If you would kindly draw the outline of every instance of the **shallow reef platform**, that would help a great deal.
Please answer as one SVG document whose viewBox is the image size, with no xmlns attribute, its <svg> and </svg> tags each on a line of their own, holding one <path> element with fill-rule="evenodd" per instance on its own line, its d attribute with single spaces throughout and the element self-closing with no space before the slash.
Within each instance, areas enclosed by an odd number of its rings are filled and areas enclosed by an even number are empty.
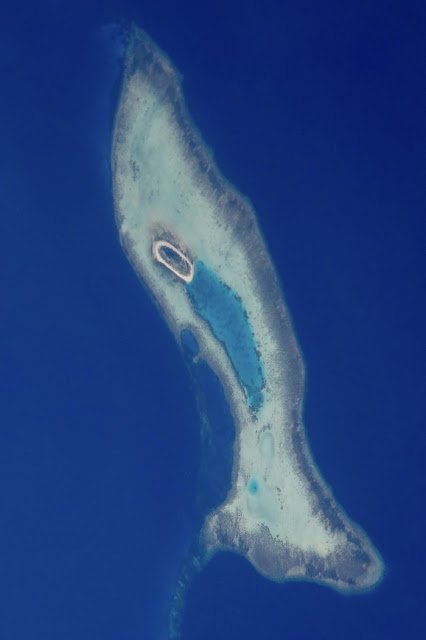
<svg viewBox="0 0 426 640">
<path fill-rule="evenodd" d="M 244 555 L 263 575 L 275 580 L 311 580 L 345 592 L 360 592 L 376 585 L 383 574 L 383 561 L 363 530 L 352 522 L 335 500 L 316 467 L 307 444 L 303 422 L 304 366 L 286 305 L 251 204 L 220 173 L 184 106 L 179 76 L 168 59 L 143 32 L 134 27 L 129 38 L 121 95 L 116 115 L 112 149 L 112 168 L 116 219 L 122 245 L 138 277 L 149 292 L 179 344 L 184 337 L 184 351 L 194 367 L 204 367 L 219 381 L 228 405 L 235 435 L 226 442 L 232 453 L 229 488 L 221 503 L 206 512 L 200 538 L 201 554 L 205 560 L 223 548 Z M 177 259 L 192 276 L 186 280 L 152 255 L 153 242 L 167 242 L 177 250 L 164 261 Z"/>
</svg>

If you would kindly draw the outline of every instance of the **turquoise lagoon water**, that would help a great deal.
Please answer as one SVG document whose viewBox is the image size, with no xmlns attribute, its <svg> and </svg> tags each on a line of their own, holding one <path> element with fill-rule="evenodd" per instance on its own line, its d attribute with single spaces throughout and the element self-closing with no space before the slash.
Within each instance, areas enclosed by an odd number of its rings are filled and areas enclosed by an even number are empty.
<svg viewBox="0 0 426 640">
<path fill-rule="evenodd" d="M 251 495 L 255 495 L 258 493 L 259 489 L 259 485 L 256 479 L 255 478 L 251 478 L 249 481 L 248 486 L 248 490 Z"/>
<path fill-rule="evenodd" d="M 187 286 L 189 296 L 196 311 L 210 326 L 213 333 L 223 344 L 235 370 L 242 386 L 246 392 L 250 408 L 256 411 L 261 405 L 263 401 L 262 389 L 264 381 L 261 362 L 256 347 L 246 311 L 240 299 L 231 288 L 222 282 L 215 273 L 201 261 L 196 261 L 194 279 Z"/>
</svg>

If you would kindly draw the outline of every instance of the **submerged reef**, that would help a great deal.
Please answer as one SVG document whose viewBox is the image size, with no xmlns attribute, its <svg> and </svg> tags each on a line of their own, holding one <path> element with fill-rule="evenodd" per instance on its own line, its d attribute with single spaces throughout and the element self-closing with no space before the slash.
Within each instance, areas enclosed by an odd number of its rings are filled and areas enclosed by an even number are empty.
<svg viewBox="0 0 426 640">
<path fill-rule="evenodd" d="M 219 172 L 186 111 L 177 72 L 163 52 L 141 31 L 134 27 L 129 38 L 120 99 L 116 113 L 112 146 L 112 169 L 115 212 L 121 243 L 134 269 L 156 303 L 181 348 L 195 383 L 205 448 L 199 479 L 206 497 L 202 528 L 197 543 L 197 568 L 219 550 L 229 550 L 245 556 L 261 574 L 277 581 L 292 579 L 311 580 L 345 592 L 358 592 L 375 586 L 383 573 L 382 559 L 364 532 L 348 518 L 317 470 L 307 444 L 302 415 L 305 369 L 272 262 L 261 236 L 252 206 Z"/>
</svg>

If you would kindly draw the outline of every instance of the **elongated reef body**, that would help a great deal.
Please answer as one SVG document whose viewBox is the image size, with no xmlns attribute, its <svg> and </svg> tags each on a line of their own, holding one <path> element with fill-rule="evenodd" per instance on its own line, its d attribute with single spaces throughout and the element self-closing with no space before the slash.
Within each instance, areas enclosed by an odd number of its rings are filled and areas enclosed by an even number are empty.
<svg viewBox="0 0 426 640">
<path fill-rule="evenodd" d="M 235 427 L 231 482 L 225 498 L 206 513 L 199 540 L 206 559 L 222 548 L 244 555 L 262 574 L 275 580 L 301 579 L 314 581 L 348 593 L 372 588 L 382 576 L 383 566 L 380 556 L 364 532 L 348 518 L 321 477 L 307 445 L 302 417 L 304 366 L 276 274 L 266 248 L 251 204 L 221 175 L 187 113 L 177 74 L 167 58 L 144 33 L 134 28 L 129 41 L 121 93 L 113 131 L 112 162 L 115 212 L 121 243 L 137 275 L 147 287 L 179 344 L 184 335 L 189 356 L 206 363 L 223 387 Z"/>
</svg>

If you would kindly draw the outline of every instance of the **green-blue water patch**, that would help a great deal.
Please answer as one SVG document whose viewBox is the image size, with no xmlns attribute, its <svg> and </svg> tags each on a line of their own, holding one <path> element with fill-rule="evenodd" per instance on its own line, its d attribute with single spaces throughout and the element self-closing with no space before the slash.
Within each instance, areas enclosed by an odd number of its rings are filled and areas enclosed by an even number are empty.
<svg viewBox="0 0 426 640">
<path fill-rule="evenodd" d="M 248 483 L 248 490 L 251 495 L 256 495 L 259 491 L 259 485 L 258 481 L 254 478 L 251 478 Z"/>
<path fill-rule="evenodd" d="M 201 261 L 196 261 L 194 278 L 187 286 L 188 294 L 196 312 L 207 322 L 216 338 L 222 342 L 238 377 L 241 385 L 245 390 L 250 408 L 256 411 L 261 405 L 263 401 L 263 394 L 262 389 L 264 382 L 262 367 L 246 311 L 241 300 L 231 288 L 220 280 L 216 274 Z"/>
</svg>

